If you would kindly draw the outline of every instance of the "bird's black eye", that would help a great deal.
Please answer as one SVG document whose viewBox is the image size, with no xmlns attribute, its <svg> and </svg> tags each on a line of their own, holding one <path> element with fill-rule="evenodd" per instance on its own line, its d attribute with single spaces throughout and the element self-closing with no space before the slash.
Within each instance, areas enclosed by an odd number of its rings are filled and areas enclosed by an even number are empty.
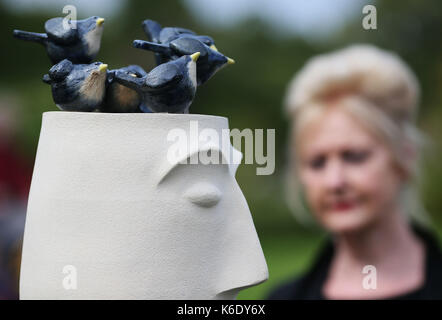
<svg viewBox="0 0 442 320">
<path fill-rule="evenodd" d="M 99 62 L 95 62 L 95 65 L 100 65 L 100 63 Z"/>
<path fill-rule="evenodd" d="M 96 20 L 97 18 L 98 20 L 98 16 L 97 16 L 92 17 Z"/>
</svg>

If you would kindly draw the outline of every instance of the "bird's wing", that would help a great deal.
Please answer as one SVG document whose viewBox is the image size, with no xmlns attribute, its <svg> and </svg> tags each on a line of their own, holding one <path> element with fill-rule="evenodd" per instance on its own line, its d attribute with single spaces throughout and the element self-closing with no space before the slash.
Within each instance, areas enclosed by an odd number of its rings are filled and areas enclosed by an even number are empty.
<svg viewBox="0 0 442 320">
<path fill-rule="evenodd" d="M 51 67 L 51 68 L 48 73 L 50 78 L 55 81 L 60 81 L 64 79 L 72 70 L 74 66 L 70 60 L 66 59 L 65 59 L 60 62 Z"/>
<path fill-rule="evenodd" d="M 147 19 L 142 22 L 142 27 L 149 41 L 155 42 L 158 43 L 159 41 L 159 36 L 162 28 L 160 24 L 153 20 Z"/>
<path fill-rule="evenodd" d="M 67 20 L 65 24 L 63 22 L 64 18 L 58 17 L 57 18 L 53 18 L 46 21 L 45 26 L 45 30 L 49 38 L 55 42 L 61 44 L 65 44 L 65 45 L 73 43 L 77 39 L 77 35 L 78 29 L 73 27 L 73 24 L 68 24 Z"/>
<path fill-rule="evenodd" d="M 189 29 L 178 27 L 174 27 L 170 29 L 174 29 L 174 31 L 178 34 L 191 34 L 195 35 L 196 33 L 193 31 Z"/>
<path fill-rule="evenodd" d="M 138 65 L 130 65 L 121 69 L 124 71 L 126 71 L 136 75 L 138 77 L 142 77 L 146 75 L 147 75 L 146 71 L 141 67 Z"/>
<path fill-rule="evenodd" d="M 214 45 L 214 39 L 212 37 L 205 35 L 195 35 L 194 37 L 208 46 Z"/>
<path fill-rule="evenodd" d="M 161 30 L 159 37 L 159 42 L 164 44 L 168 43 L 183 34 L 188 34 L 195 35 L 195 33 L 191 30 L 183 28 L 173 27 L 166 27 Z"/>
<path fill-rule="evenodd" d="M 134 77 L 127 72 L 119 70 L 115 70 L 114 72 L 113 70 L 112 80 L 110 81 L 114 81 L 123 85 L 127 87 L 135 90 L 140 93 L 142 93 L 142 87 L 144 82 L 144 78 L 142 78 Z"/>
<path fill-rule="evenodd" d="M 151 89 L 157 89 L 166 88 L 171 86 L 179 82 L 183 77 L 183 76 L 178 67 L 171 63 L 165 63 L 158 66 L 149 72 L 146 78 L 145 83 L 146 86 Z"/>
<path fill-rule="evenodd" d="M 200 52 L 200 58 L 202 58 L 206 56 L 208 47 L 205 45 L 200 41 L 192 37 L 181 37 L 179 38 L 174 40 L 169 44 L 172 49 L 177 52 L 181 55 L 190 55 L 196 52 Z"/>
</svg>

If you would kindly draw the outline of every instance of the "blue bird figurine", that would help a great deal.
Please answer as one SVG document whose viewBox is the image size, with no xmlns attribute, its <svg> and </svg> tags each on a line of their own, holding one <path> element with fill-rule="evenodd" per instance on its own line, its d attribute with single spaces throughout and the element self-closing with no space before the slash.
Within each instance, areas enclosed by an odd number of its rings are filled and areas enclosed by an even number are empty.
<svg viewBox="0 0 442 320">
<path fill-rule="evenodd" d="M 96 111 L 102 104 L 105 96 L 107 69 L 107 65 L 100 62 L 96 62 L 89 64 L 73 64 L 70 60 L 65 59 L 52 67 L 47 74 L 43 76 L 43 82 L 51 85 L 53 100 L 59 109 L 69 111 L 82 111 L 87 112 Z"/>
<path fill-rule="evenodd" d="M 173 40 L 168 44 L 162 44 L 140 40 L 134 40 L 133 45 L 134 47 L 155 52 L 156 54 L 160 54 L 162 57 L 166 57 L 165 60 L 170 61 L 178 58 L 184 55 L 188 55 L 194 52 L 200 52 L 201 54 L 197 62 L 197 82 L 198 86 L 203 84 L 209 80 L 215 73 L 228 64 L 233 64 L 234 60 L 209 47 L 209 46 L 195 38 L 190 38 L 183 36 Z"/>
<path fill-rule="evenodd" d="M 116 81 L 115 80 L 114 76 L 117 71 L 119 72 L 126 73 L 132 77 L 141 78 L 145 77 L 147 74 L 144 69 L 137 65 L 129 65 L 129 66 L 117 69 L 111 70 L 108 73 L 106 92 L 104 102 L 100 110 L 102 112 L 126 113 L 137 112 L 142 112 L 142 97 L 139 91 L 133 89 L 123 85 Z M 143 109 L 146 109 L 144 105 Z"/>
<path fill-rule="evenodd" d="M 193 31 L 188 29 L 177 27 L 168 27 L 162 28 L 160 24 L 153 20 L 147 19 L 142 22 L 142 27 L 148 39 L 148 41 L 161 44 L 168 45 L 172 41 L 178 38 L 182 37 L 193 38 L 202 42 L 208 46 L 213 50 L 218 51 L 215 45 L 214 40 L 210 36 L 202 35 L 198 35 Z M 169 57 L 165 56 L 158 52 L 155 52 L 155 57 L 157 65 L 168 61 L 171 59 Z"/>
<path fill-rule="evenodd" d="M 145 112 L 189 113 L 189 108 L 195 96 L 197 86 L 196 71 L 196 62 L 200 56 L 200 52 L 196 52 L 191 55 L 185 55 L 169 62 L 161 64 L 153 69 L 146 75 L 142 77 L 135 77 L 126 72 L 118 70 L 112 75 L 115 81 L 120 83 L 139 92 L 143 97 L 143 102 L 141 110 Z"/>
<path fill-rule="evenodd" d="M 64 18 L 59 17 L 50 19 L 45 23 L 45 33 L 38 33 L 19 30 L 13 30 L 14 37 L 23 40 L 36 42 L 45 46 L 48 55 L 52 63 L 55 64 L 65 59 L 69 59 L 72 63 L 79 64 L 87 64 L 92 62 L 95 58 L 100 48 L 103 30 L 104 18 L 94 16 L 83 20 L 71 21 L 71 27 L 66 27 L 63 22 Z"/>
</svg>

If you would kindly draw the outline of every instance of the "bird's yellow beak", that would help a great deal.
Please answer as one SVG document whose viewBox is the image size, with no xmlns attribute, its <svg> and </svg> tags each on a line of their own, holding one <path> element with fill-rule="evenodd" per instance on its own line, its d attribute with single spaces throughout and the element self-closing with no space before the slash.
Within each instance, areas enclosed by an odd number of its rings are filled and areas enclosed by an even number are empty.
<svg viewBox="0 0 442 320">
<path fill-rule="evenodd" d="M 230 58 L 227 58 L 227 64 L 234 64 L 235 62 L 235 60 Z"/>
<path fill-rule="evenodd" d="M 99 26 L 100 26 L 104 23 L 105 19 L 103 18 L 98 18 L 96 21 L 96 25 Z"/>
<path fill-rule="evenodd" d="M 190 55 L 191 59 L 195 62 L 197 61 L 200 55 L 200 52 L 195 52 L 194 54 Z"/>
<path fill-rule="evenodd" d="M 107 64 L 100 64 L 99 68 L 97 69 L 101 72 L 107 70 L 108 66 Z"/>
<path fill-rule="evenodd" d="M 213 43 L 210 47 L 211 49 L 218 52 L 218 50 L 214 44 Z"/>
</svg>

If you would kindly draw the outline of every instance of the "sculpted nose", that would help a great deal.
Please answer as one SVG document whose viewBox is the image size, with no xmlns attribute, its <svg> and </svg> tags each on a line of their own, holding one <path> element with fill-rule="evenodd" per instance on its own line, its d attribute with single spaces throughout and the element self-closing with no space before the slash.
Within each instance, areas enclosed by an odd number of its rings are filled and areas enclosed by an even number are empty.
<svg viewBox="0 0 442 320">
<path fill-rule="evenodd" d="M 220 270 L 220 276 L 216 294 L 216 299 L 234 299 L 241 290 L 261 283 L 268 279 L 268 270 L 266 262 L 250 211 L 243 195 L 240 193 L 238 198 L 241 198 L 232 214 L 229 218 L 234 221 L 224 240 L 224 244 L 226 248 L 231 248 L 230 250 L 226 250 L 223 257 L 225 267 Z"/>
<path fill-rule="evenodd" d="M 218 292 L 216 295 L 216 299 L 228 300 L 236 298 L 239 292 L 245 289 L 259 284 L 267 280 L 269 276 L 267 265 L 260 245 L 256 249 L 249 248 L 249 251 L 243 251 L 243 259 L 239 260 L 236 268 L 231 270 L 231 273 L 225 280 L 224 286 L 220 287 Z"/>
</svg>

